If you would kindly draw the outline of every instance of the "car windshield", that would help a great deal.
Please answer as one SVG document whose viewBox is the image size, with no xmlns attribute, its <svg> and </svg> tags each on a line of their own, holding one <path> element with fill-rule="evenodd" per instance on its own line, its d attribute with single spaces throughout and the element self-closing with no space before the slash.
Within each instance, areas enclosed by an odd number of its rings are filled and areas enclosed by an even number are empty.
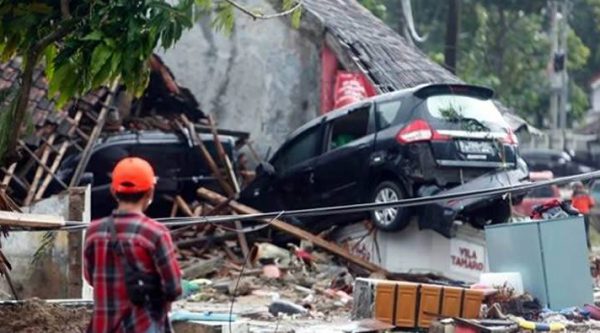
<svg viewBox="0 0 600 333">
<path fill-rule="evenodd" d="M 495 127 L 508 128 L 508 126 L 501 114 L 491 100 L 484 100 L 472 97 L 459 95 L 437 95 L 427 98 L 426 103 L 429 114 L 436 119 L 443 120 L 453 123 L 462 123 L 467 125 L 474 130 L 489 131 L 491 126 Z"/>
<path fill-rule="evenodd" d="M 530 191 L 527 196 L 527 197 L 534 198 L 551 198 L 555 196 L 555 194 L 554 190 L 551 186 L 547 185 L 549 186 L 544 186 L 535 188 Z"/>
</svg>

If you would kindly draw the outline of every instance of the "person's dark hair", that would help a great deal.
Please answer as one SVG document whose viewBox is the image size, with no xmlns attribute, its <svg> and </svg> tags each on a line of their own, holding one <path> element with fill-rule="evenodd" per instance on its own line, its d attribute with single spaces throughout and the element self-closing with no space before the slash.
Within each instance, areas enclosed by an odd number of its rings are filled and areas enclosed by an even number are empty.
<svg viewBox="0 0 600 333">
<path fill-rule="evenodd" d="M 115 196 L 118 202 L 129 203 L 137 203 L 141 201 L 142 199 L 148 192 L 136 192 L 134 193 L 115 193 Z"/>
</svg>

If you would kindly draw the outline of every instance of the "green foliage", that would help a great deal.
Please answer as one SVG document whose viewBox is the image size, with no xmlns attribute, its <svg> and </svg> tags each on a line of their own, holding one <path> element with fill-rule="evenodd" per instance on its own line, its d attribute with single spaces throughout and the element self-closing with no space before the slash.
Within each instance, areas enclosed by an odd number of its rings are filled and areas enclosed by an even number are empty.
<svg viewBox="0 0 600 333">
<path fill-rule="evenodd" d="M 359 1 L 364 7 L 368 9 L 375 15 L 380 18 L 384 20 L 386 20 L 388 14 L 387 12 L 387 8 L 385 4 L 385 1 L 381 0 L 359 0 Z M 398 3 L 400 2 L 399 0 Z"/>
<path fill-rule="evenodd" d="M 229 31 L 233 30 L 235 8 L 230 1 L 222 0 L 188 0 L 170 1 L 148 0 L 70 0 L 70 18 L 63 17 L 58 0 L 38 0 L 14 1 L 0 0 L 0 56 L 4 62 L 14 56 L 25 56 L 44 38 L 61 29 L 68 28 L 66 33 L 51 41 L 33 61 L 37 62 L 43 56 L 52 96 L 59 96 L 58 105 L 63 104 L 71 98 L 118 79 L 131 91 L 138 95 L 142 93 L 148 83 L 149 75 L 148 60 L 155 48 L 169 49 L 180 39 L 184 31 L 192 27 L 195 19 L 205 15 L 213 15 L 214 28 Z M 283 10 L 291 9 L 298 3 L 294 0 L 281 0 Z M 292 21 L 297 25 L 302 10 L 295 10 L 292 14 Z"/>
<path fill-rule="evenodd" d="M 550 57 L 549 25 L 546 8 L 548 2 L 544 0 L 523 1 L 519 0 L 462 0 L 457 75 L 467 82 L 490 86 L 496 90 L 496 96 L 509 107 L 513 108 L 521 115 L 541 125 L 548 114 L 549 101 L 548 68 Z M 600 70 L 600 0 L 572 0 L 573 5 L 569 22 L 572 29 L 568 35 L 568 49 L 569 53 L 567 66 L 571 80 L 569 96 L 571 108 L 569 119 L 576 122 L 588 109 L 587 89 L 590 78 Z M 425 51 L 438 63 L 443 63 L 446 22 L 449 4 L 445 1 L 429 0 L 412 1 L 413 13 L 418 32 L 430 35 L 419 47 Z M 396 0 L 362 0 L 363 4 L 393 27 L 401 26 L 401 18 L 399 14 L 390 15 L 390 13 L 401 13 L 401 2 Z M 383 15 L 372 8 L 378 5 L 384 5 L 387 11 Z"/>
<path fill-rule="evenodd" d="M 0 90 L 0 133 L 5 133 L 10 132 L 10 128 L 14 126 L 12 116 L 12 108 L 14 108 L 14 104 L 9 102 L 15 98 L 17 88 L 18 87 L 14 86 L 6 89 Z M 7 146 L 7 140 L 8 138 L 4 136 L 0 136 L 0 156 L 5 153 Z"/>
<path fill-rule="evenodd" d="M 31 89 L 31 79 L 35 68 L 43 59 L 49 84 L 49 96 L 57 98 L 58 107 L 62 106 L 70 99 L 112 82 L 122 82 L 128 90 L 138 96 L 143 92 L 149 81 L 149 59 L 153 51 L 159 46 L 165 49 L 172 47 L 181 37 L 184 31 L 191 28 L 198 17 L 212 14 L 214 28 L 232 31 L 234 20 L 234 8 L 255 18 L 265 19 L 290 14 L 294 26 L 299 24 L 301 9 L 297 0 L 280 0 L 285 12 L 266 15 L 255 15 L 234 0 L 77 0 L 0 0 L 0 61 L 6 61 L 17 55 L 23 59 L 23 70 L 19 81 L 24 83 L 19 89 L 18 96 L 28 96 Z M 13 157 L 22 124 L 26 119 L 27 102 L 25 98 L 15 98 L 15 106 L 3 120 L 9 119 L 11 123 L 9 130 L 0 131 L 0 163 L 5 163 Z"/>
</svg>

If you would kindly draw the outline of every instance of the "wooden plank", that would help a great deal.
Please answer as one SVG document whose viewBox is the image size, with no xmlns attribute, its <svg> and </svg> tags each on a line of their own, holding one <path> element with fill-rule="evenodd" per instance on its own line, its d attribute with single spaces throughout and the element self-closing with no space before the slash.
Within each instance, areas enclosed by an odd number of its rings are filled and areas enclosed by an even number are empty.
<svg viewBox="0 0 600 333">
<path fill-rule="evenodd" d="M 232 184 L 234 192 L 229 192 L 227 193 L 230 198 L 233 198 L 234 194 L 240 193 L 240 188 L 236 178 L 234 169 L 232 164 L 219 138 L 212 116 L 209 115 L 209 123 L 217 151 L 217 154 L 222 164 L 225 168 L 228 174 L 228 177 Z M 247 240 L 243 232 L 238 232 L 239 243 L 244 257 L 247 257 L 249 254 L 249 248 Z M 240 231 L 243 227 L 240 221 L 235 221 L 235 228 Z"/>
<path fill-rule="evenodd" d="M 189 206 L 181 196 L 177 195 L 175 198 L 175 202 L 177 205 L 187 216 L 192 217 L 195 215 Z"/>
<path fill-rule="evenodd" d="M 253 143 L 250 141 L 248 141 L 247 144 L 248 148 L 251 153 L 251 154 L 254 158 L 256 163 L 260 163 L 263 161 L 259 156 L 257 152 L 253 146 Z"/>
<path fill-rule="evenodd" d="M 66 152 L 70 145 L 70 141 L 67 139 L 62 143 L 54 160 L 50 168 L 52 174 L 55 174 L 59 167 L 61 162 L 64 157 Z M 67 137 L 71 137 L 77 128 L 82 117 L 82 111 L 78 110 L 73 120 L 70 124 L 71 126 L 67 133 Z M 51 179 L 51 175 L 49 172 L 46 176 L 35 197 L 35 200 L 40 200 L 43 196 L 46 190 L 50 183 Z"/>
<path fill-rule="evenodd" d="M 236 179 L 234 170 L 230 160 L 219 138 L 212 116 L 209 115 L 209 124 L 213 137 L 213 138 L 217 152 L 217 156 L 221 164 L 225 168 L 228 177 L 235 192 L 239 194 L 239 186 Z M 232 193 L 227 193 L 230 195 Z"/>
<path fill-rule="evenodd" d="M 388 275 L 389 273 L 386 269 L 364 259 L 354 256 L 344 249 L 336 244 L 327 241 L 317 236 L 302 229 L 277 219 L 271 220 L 267 220 L 272 226 L 297 238 L 309 241 L 315 245 L 336 255 L 358 266 L 371 272 L 379 272 Z M 197 193 L 200 197 L 214 204 L 218 204 L 228 199 L 219 194 L 204 188 L 199 188 Z M 230 203 L 231 208 L 241 214 L 257 214 L 261 212 L 232 200 Z"/>
<path fill-rule="evenodd" d="M 36 214 L 30 214 L 11 212 L 4 211 L 0 211 L 0 225 L 15 227 L 38 228 L 57 228 L 65 225 L 65 222 L 63 218 L 59 216 Z"/>
<path fill-rule="evenodd" d="M 5 173 L 2 183 L 2 185 L 6 187 L 7 186 L 9 185 L 12 178 L 14 174 L 17 164 L 18 163 L 13 163 L 8 169 Z"/>
<path fill-rule="evenodd" d="M 50 172 L 50 168 L 43 163 L 42 162 L 33 151 L 30 150 L 25 143 L 21 140 L 20 139 L 19 143 L 22 148 L 30 155 L 35 162 L 36 162 L 47 172 L 65 189 L 69 188 L 68 187 L 61 179 L 57 177 L 54 173 Z"/>
<path fill-rule="evenodd" d="M 43 196 L 52 179 L 52 175 L 50 174 L 55 174 L 69 146 L 69 141 L 64 141 L 58 151 L 58 153 L 53 162 L 50 168 L 50 173 L 48 173 L 46 175 L 35 196 L 35 200 L 40 200 Z"/>
<path fill-rule="evenodd" d="M 36 170 L 35 174 L 27 195 L 24 201 L 24 205 L 27 206 L 31 203 L 35 195 L 38 188 L 38 185 L 44 172 L 45 168 L 42 167 L 46 165 L 50 156 L 51 151 L 50 147 L 53 143 L 56 136 L 55 134 L 52 134 L 48 140 L 45 146 L 40 160 L 40 164 Z M 51 169 L 47 171 L 51 174 Z"/>
<path fill-rule="evenodd" d="M 196 131 L 193 124 L 189 121 L 185 115 L 181 115 L 181 119 L 188 129 L 189 132 L 192 139 L 197 146 L 200 152 L 212 173 L 214 177 L 216 177 L 219 184 L 225 193 L 232 194 L 233 190 L 223 177 L 217 165 L 204 144 L 201 138 Z"/>
<path fill-rule="evenodd" d="M 63 141 L 58 151 L 57 155 L 54 159 L 52 164 L 50 168 L 51 173 L 55 174 L 59 167 L 70 145 L 69 137 L 71 137 L 78 128 L 79 123 L 82 117 L 83 112 L 79 109 L 70 123 L 70 127 L 71 126 L 67 132 L 67 140 Z M 40 200 L 43 196 L 49 185 L 51 181 L 52 177 L 50 173 L 48 173 L 42 183 L 35 196 L 35 200 Z"/>
<path fill-rule="evenodd" d="M 174 200 L 173 199 L 172 209 L 171 207 L 170 217 L 175 217 L 177 214 L 179 206 L 178 206 L 176 201 Z"/>
<path fill-rule="evenodd" d="M 98 119 L 96 126 L 94 127 L 84 150 L 81 156 L 81 158 L 76 168 L 70 183 L 70 187 L 74 187 L 78 185 L 81 178 L 90 160 L 93 148 L 102 131 L 109 110 L 108 106 L 112 105 L 115 98 L 116 92 L 118 85 L 118 78 L 112 84 L 109 93 L 106 104 L 101 110 Z"/>
</svg>

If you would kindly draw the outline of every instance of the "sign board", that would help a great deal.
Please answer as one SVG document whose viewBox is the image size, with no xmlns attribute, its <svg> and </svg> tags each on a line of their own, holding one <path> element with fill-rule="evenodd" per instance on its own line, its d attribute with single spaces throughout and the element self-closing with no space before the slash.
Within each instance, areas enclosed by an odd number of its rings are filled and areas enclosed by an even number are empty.
<svg viewBox="0 0 600 333">
<path fill-rule="evenodd" d="M 453 271 L 478 277 L 481 273 L 485 272 L 486 266 L 485 259 L 486 261 L 485 248 L 478 244 L 458 239 L 450 239 L 450 269 Z"/>
</svg>

